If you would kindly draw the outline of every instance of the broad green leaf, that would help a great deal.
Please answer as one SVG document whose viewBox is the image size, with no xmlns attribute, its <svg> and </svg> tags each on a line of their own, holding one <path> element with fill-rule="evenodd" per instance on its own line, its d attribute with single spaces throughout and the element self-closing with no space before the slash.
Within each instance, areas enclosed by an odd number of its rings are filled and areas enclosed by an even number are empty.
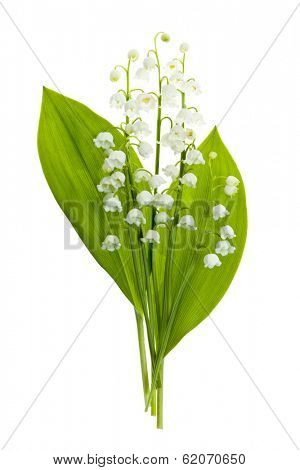
<svg viewBox="0 0 300 470">
<path fill-rule="evenodd" d="M 100 180 L 105 175 L 102 166 L 105 156 L 101 149 L 97 149 L 93 143 L 93 138 L 100 132 L 107 131 L 112 132 L 117 149 L 123 145 L 125 139 L 110 123 L 93 112 L 82 104 L 53 91 L 45 88 L 43 93 L 43 97 L 38 135 L 38 149 L 43 170 L 54 197 L 95 259 L 110 275 L 114 279 L 128 299 L 141 311 L 137 290 L 131 253 L 128 246 L 127 228 L 123 220 L 124 214 L 106 214 L 103 209 L 102 198 L 96 187 Z M 101 250 L 101 243 L 109 232 L 119 236 L 123 247 L 118 251 L 111 253 Z M 131 165 L 133 170 L 142 166 L 133 150 L 131 156 Z M 126 203 L 124 196 L 120 195 L 124 207 Z"/>
<path fill-rule="evenodd" d="M 218 232 L 222 225 L 231 225 L 235 231 L 237 237 L 230 241 L 236 246 L 236 253 L 221 257 L 222 265 L 211 270 L 204 268 L 203 259 L 206 253 L 204 250 L 197 262 L 197 266 L 190 278 L 182 296 L 170 337 L 166 353 L 170 351 L 185 335 L 205 319 L 222 298 L 232 281 L 241 259 L 246 239 L 247 227 L 247 216 L 245 191 L 241 175 L 236 164 L 222 141 L 216 127 L 199 147 L 206 161 L 206 165 L 198 165 L 191 168 L 198 178 L 197 189 L 188 188 L 184 190 L 183 200 L 185 206 L 190 207 L 189 213 L 194 215 L 198 228 L 197 232 L 191 233 L 178 229 L 177 235 L 178 248 L 175 252 L 172 279 L 171 296 L 174 300 L 179 289 L 184 280 L 189 267 L 194 255 L 191 247 L 200 242 L 205 229 L 209 231 Z M 240 181 L 238 194 L 230 198 L 224 194 L 224 179 L 218 177 L 230 175 L 237 177 Z M 220 203 L 227 207 L 230 212 L 229 216 L 216 222 L 212 220 L 211 211 L 213 206 Z M 222 186 L 210 194 L 211 177 L 208 164 L 210 151 L 217 151 L 218 157 L 210 162 L 215 179 L 215 186 Z M 218 238 L 208 234 L 204 238 L 213 251 Z"/>
</svg>

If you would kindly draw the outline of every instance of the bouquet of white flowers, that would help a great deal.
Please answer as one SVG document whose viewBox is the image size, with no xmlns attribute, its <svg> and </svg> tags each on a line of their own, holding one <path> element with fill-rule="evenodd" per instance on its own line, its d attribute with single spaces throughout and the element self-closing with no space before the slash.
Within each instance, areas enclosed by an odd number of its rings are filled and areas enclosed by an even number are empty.
<svg viewBox="0 0 300 470">
<path fill-rule="evenodd" d="M 198 81 L 186 74 L 186 56 L 189 50 L 188 44 L 182 43 L 179 48 L 179 56 L 161 65 L 158 43 L 169 43 L 170 36 L 161 32 L 154 37 L 153 47 L 147 51 L 140 67 L 135 67 L 134 79 L 147 82 L 156 75 L 156 90 L 132 86 L 134 62 L 138 62 L 139 54 L 135 49 L 129 51 L 126 65 L 116 65 L 110 74 L 110 81 L 123 84 L 110 98 L 110 105 L 121 112 L 120 124 L 114 126 L 79 103 L 45 88 L 39 130 L 39 153 L 45 175 L 58 202 L 86 245 L 100 265 L 110 274 L 133 305 L 136 317 L 146 411 L 151 406 L 151 414 L 157 417 L 157 428 L 163 428 L 163 376 L 164 358 L 188 332 L 206 318 L 228 288 L 240 261 L 246 237 L 247 219 L 244 187 L 237 167 L 221 140 L 215 127 L 201 144 L 197 143 L 197 132 L 204 121 L 195 102 L 201 91 Z M 142 159 L 154 158 L 153 167 L 144 168 L 137 155 L 136 150 Z M 164 151 L 171 161 L 162 166 Z M 75 217 L 71 209 L 80 206 L 79 216 Z M 152 127 L 148 121 L 154 114 L 156 119 Z M 148 347 L 150 363 L 146 363 Z"/>
</svg>

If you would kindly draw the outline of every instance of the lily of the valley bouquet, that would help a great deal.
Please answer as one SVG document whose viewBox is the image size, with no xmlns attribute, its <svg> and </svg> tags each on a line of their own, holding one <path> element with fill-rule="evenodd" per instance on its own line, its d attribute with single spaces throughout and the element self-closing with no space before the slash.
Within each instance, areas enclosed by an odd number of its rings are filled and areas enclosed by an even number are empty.
<svg viewBox="0 0 300 470">
<path fill-rule="evenodd" d="M 188 44 L 181 43 L 177 56 L 162 65 L 159 52 L 171 40 L 166 33 L 157 33 L 153 45 L 141 59 L 137 50 L 130 50 L 124 65 L 116 65 L 110 74 L 110 80 L 115 83 L 116 89 L 110 100 L 111 106 L 119 111 L 119 123 L 113 125 L 80 103 L 48 89 L 44 89 L 38 140 L 40 158 L 46 178 L 57 201 L 96 260 L 113 278 L 133 306 L 137 329 L 145 407 L 157 420 L 157 428 L 163 428 L 163 374 L 165 358 L 184 336 L 206 318 L 225 293 L 237 269 L 245 243 L 247 220 L 244 187 L 237 167 L 223 143 L 215 126 L 202 143 L 198 141 L 199 130 L 203 124 L 202 109 L 199 108 L 200 86 L 197 80 L 187 72 L 186 61 L 189 50 Z M 155 88 L 148 89 L 149 79 L 156 82 Z"/>
</svg>

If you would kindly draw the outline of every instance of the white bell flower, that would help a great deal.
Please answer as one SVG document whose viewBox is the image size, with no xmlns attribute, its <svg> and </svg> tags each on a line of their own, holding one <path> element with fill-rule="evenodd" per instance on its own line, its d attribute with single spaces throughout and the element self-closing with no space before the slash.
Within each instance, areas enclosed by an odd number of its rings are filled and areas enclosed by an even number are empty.
<svg viewBox="0 0 300 470">
<path fill-rule="evenodd" d="M 165 227 L 165 226 L 169 221 L 173 220 L 173 217 L 171 217 L 165 212 L 160 212 L 155 215 L 155 223 L 157 226 L 158 227 Z"/>
<path fill-rule="evenodd" d="M 105 161 L 107 161 L 107 165 L 109 165 L 114 168 L 113 169 L 117 168 L 118 169 L 122 169 L 125 164 L 126 160 L 126 155 L 123 151 L 117 150 L 113 151 L 108 155 L 110 156 L 106 158 Z"/>
<path fill-rule="evenodd" d="M 224 193 L 229 196 L 230 196 L 230 197 L 234 195 L 238 192 L 238 188 L 237 186 L 227 185 L 224 188 Z"/>
<path fill-rule="evenodd" d="M 106 250 L 112 252 L 120 249 L 121 245 L 120 241 L 118 237 L 114 235 L 107 235 L 105 239 L 102 243 L 102 247 L 101 245 L 102 250 Z"/>
<path fill-rule="evenodd" d="M 99 185 L 97 185 L 97 188 L 99 192 L 109 193 L 113 193 L 123 186 L 125 181 L 125 175 L 120 172 L 116 172 L 112 175 L 107 177 L 102 178 Z"/>
<path fill-rule="evenodd" d="M 114 180 L 109 176 L 110 177 L 105 177 L 101 180 L 99 185 L 97 185 L 97 188 L 99 192 L 108 193 L 114 193 L 117 189 L 115 185 Z"/>
<path fill-rule="evenodd" d="M 145 122 L 141 120 L 136 120 L 132 125 L 132 132 L 138 136 L 139 137 L 146 137 L 150 135 L 151 133 L 151 131 L 148 124 Z"/>
<path fill-rule="evenodd" d="M 188 152 L 184 161 L 183 159 L 183 162 L 189 165 L 201 164 L 205 164 L 205 161 L 201 152 L 198 150 L 193 149 L 193 150 L 188 151 Z"/>
<path fill-rule="evenodd" d="M 193 231 L 197 230 L 197 228 L 195 225 L 195 221 L 192 215 L 184 215 L 179 221 L 178 225 L 177 223 L 177 227 L 178 227 Z"/>
<path fill-rule="evenodd" d="M 148 182 L 151 177 L 151 174 L 147 171 L 143 169 L 137 169 L 134 176 L 134 181 L 137 183 L 144 182 Z"/>
<path fill-rule="evenodd" d="M 188 186 L 186 187 L 196 188 L 197 182 L 197 176 L 192 173 L 186 173 L 184 176 L 179 179 L 182 184 Z"/>
<path fill-rule="evenodd" d="M 143 62 L 143 67 L 147 70 L 153 70 L 155 68 L 156 64 L 156 63 L 153 57 L 148 56 L 148 57 L 145 58 Z"/>
<path fill-rule="evenodd" d="M 126 101 L 125 95 L 122 93 L 118 92 L 114 94 L 113 94 L 110 99 L 110 103 L 111 107 L 118 109 L 121 109 L 124 105 Z"/>
<path fill-rule="evenodd" d="M 181 125 L 177 124 L 175 124 L 172 128 L 170 132 L 172 137 L 173 137 L 180 140 L 184 141 L 186 137 L 186 131 Z"/>
<path fill-rule="evenodd" d="M 108 159 L 110 158 L 105 158 L 104 162 L 102 166 L 103 171 L 107 173 L 109 173 L 113 171 L 114 170 L 114 166 L 110 160 Z"/>
<path fill-rule="evenodd" d="M 213 151 L 212 150 L 209 154 L 209 158 L 212 159 L 218 158 L 216 157 L 218 156 L 217 152 Z"/>
<path fill-rule="evenodd" d="M 137 69 L 135 76 L 136 79 L 141 80 L 149 81 L 150 77 L 149 71 L 143 67 L 141 67 Z"/>
<path fill-rule="evenodd" d="M 183 92 L 184 87 L 184 83 L 183 74 L 182 72 L 177 70 L 178 71 L 176 71 L 170 75 L 169 82 L 175 85 L 177 89 Z"/>
<path fill-rule="evenodd" d="M 155 108 L 157 101 L 154 95 L 149 93 L 142 93 L 137 96 L 136 100 L 138 108 L 140 111 L 144 111 L 147 112 Z"/>
<path fill-rule="evenodd" d="M 180 170 L 178 166 L 173 165 L 169 164 L 171 165 L 168 165 L 162 170 L 167 177 L 171 177 L 172 181 L 174 181 L 178 178 Z"/>
<path fill-rule="evenodd" d="M 220 235 L 223 240 L 227 239 L 231 239 L 235 237 L 236 237 L 236 235 L 233 229 L 230 225 L 225 225 L 220 228 Z"/>
<path fill-rule="evenodd" d="M 201 89 L 199 83 L 195 80 L 190 80 L 186 82 L 185 83 L 184 88 L 184 92 L 188 95 L 198 95 L 201 93 Z"/>
<path fill-rule="evenodd" d="M 94 143 L 97 148 L 101 148 L 105 150 L 105 149 L 109 149 L 115 145 L 114 142 L 112 134 L 108 132 L 100 132 L 93 140 Z"/>
<path fill-rule="evenodd" d="M 216 253 L 221 255 L 222 256 L 226 256 L 229 254 L 230 254 L 234 253 L 236 248 L 230 244 L 231 243 L 227 240 L 222 240 L 224 241 L 218 241 L 216 245 L 215 251 Z"/>
<path fill-rule="evenodd" d="M 204 260 L 204 267 L 207 268 L 211 269 L 215 267 L 216 266 L 221 266 L 222 263 L 216 254 L 209 254 L 205 256 L 203 262 Z"/>
<path fill-rule="evenodd" d="M 231 186 L 237 186 L 241 183 L 240 182 L 237 177 L 232 176 L 228 176 L 226 179 L 226 185 Z"/>
<path fill-rule="evenodd" d="M 111 177 L 118 189 L 124 186 L 125 180 L 125 174 L 119 171 L 115 171 L 111 176 Z"/>
<path fill-rule="evenodd" d="M 203 117 L 199 112 L 194 109 L 192 109 L 182 108 L 177 115 L 175 119 L 177 123 L 182 125 L 182 124 L 194 126 L 199 125 L 203 125 L 204 123 Z"/>
<path fill-rule="evenodd" d="M 129 211 L 125 219 L 124 219 L 128 224 L 133 225 L 133 224 L 139 227 L 141 224 L 145 224 L 146 222 L 146 220 L 142 212 L 138 209 L 134 208 Z"/>
<path fill-rule="evenodd" d="M 213 207 L 213 219 L 216 221 L 229 215 L 231 213 L 221 204 L 219 204 Z"/>
<path fill-rule="evenodd" d="M 131 99 L 126 102 L 124 107 L 125 111 L 125 115 L 129 117 L 134 117 L 138 115 L 139 114 L 139 110 L 137 102 L 135 99 Z"/>
<path fill-rule="evenodd" d="M 153 147 L 148 143 L 149 142 L 141 141 L 138 147 L 138 149 L 140 156 L 146 159 L 150 157 L 152 155 L 153 151 Z"/>
<path fill-rule="evenodd" d="M 120 201 L 119 198 L 112 193 L 108 193 L 103 199 L 103 204 L 105 212 L 117 212 L 115 211 L 121 212 L 122 210 L 122 206 Z"/>
<path fill-rule="evenodd" d="M 110 73 L 110 79 L 112 82 L 116 82 L 121 78 L 121 74 L 120 71 L 116 70 L 112 70 Z"/>
<path fill-rule="evenodd" d="M 175 85 L 170 83 L 162 86 L 162 101 L 164 106 L 176 107 L 177 103 L 178 93 L 176 88 Z"/>
<path fill-rule="evenodd" d="M 141 240 L 143 243 L 147 243 L 146 242 L 159 244 L 160 242 L 160 237 L 159 233 L 155 230 L 148 230 L 145 236 L 146 237 L 141 238 Z"/>
<path fill-rule="evenodd" d="M 153 195 L 148 191 L 144 190 L 137 194 L 136 199 L 140 207 L 142 207 L 151 206 L 153 201 Z"/>
<path fill-rule="evenodd" d="M 170 131 L 169 133 L 165 134 L 162 136 L 160 141 L 161 145 L 170 147 L 175 153 L 180 153 L 184 151 L 185 147 L 185 145 L 184 140 L 179 139 L 178 136 L 178 130 L 176 131 Z M 180 126 L 177 127 L 182 129 L 185 136 L 185 134 L 184 129 Z"/>
<path fill-rule="evenodd" d="M 184 53 L 188 52 L 189 48 L 189 44 L 184 42 L 184 43 L 181 44 L 179 48 L 180 52 Z"/>
<path fill-rule="evenodd" d="M 170 73 L 172 73 L 177 72 L 179 68 L 179 64 L 178 61 L 172 60 L 173 61 L 169 61 L 166 65 L 166 71 Z"/>
<path fill-rule="evenodd" d="M 158 175 L 154 175 L 149 179 L 148 183 L 152 190 L 157 189 L 166 182 L 164 178 L 162 176 Z"/>
<path fill-rule="evenodd" d="M 137 50 L 135 49 L 131 49 L 128 53 L 128 59 L 132 61 L 136 61 L 139 57 L 139 54 Z"/>
<path fill-rule="evenodd" d="M 173 197 L 167 194 L 162 194 L 158 193 L 154 195 L 152 203 L 154 207 L 158 209 L 161 208 L 168 210 L 171 210 L 173 205 L 174 201 Z"/>
<path fill-rule="evenodd" d="M 186 129 L 185 130 L 185 137 L 188 142 L 193 142 L 196 138 L 196 134 L 194 130 L 189 128 L 188 128 Z"/>
</svg>

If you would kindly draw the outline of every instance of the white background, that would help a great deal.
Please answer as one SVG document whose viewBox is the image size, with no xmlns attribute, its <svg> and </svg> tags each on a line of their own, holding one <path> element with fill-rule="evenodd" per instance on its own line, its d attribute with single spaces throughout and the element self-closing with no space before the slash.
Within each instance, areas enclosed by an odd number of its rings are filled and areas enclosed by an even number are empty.
<svg viewBox="0 0 300 470">
<path fill-rule="evenodd" d="M 249 217 L 249 233 L 244 258 L 228 293 L 212 314 L 212 318 L 235 352 L 237 358 L 209 318 L 184 339 L 166 360 L 165 397 L 165 430 L 156 431 L 152 420 L 144 414 L 134 316 L 132 309 L 116 286 L 112 287 L 101 305 L 0 455 L 5 470 L 53 468 L 52 455 L 113 454 L 166 455 L 177 460 L 173 468 L 179 468 L 182 453 L 246 453 L 246 469 L 298 469 L 300 440 L 299 321 L 299 160 L 299 34 L 300 7 L 220 126 L 221 135 L 240 167 L 247 190 Z M 2 446 L 22 417 L 111 283 L 111 279 L 95 262 L 86 249 L 65 250 L 63 241 L 64 219 L 44 179 L 36 148 L 36 136 L 43 85 L 55 87 L 4 11 L 0 8 L 1 69 L 0 80 L 1 180 L 1 321 L 0 336 L 1 378 L 0 398 L 1 420 L 0 436 Z M 3 0 L 6 8 L 62 92 L 85 103 L 105 117 L 112 117 L 107 101 L 113 89 L 107 77 L 114 64 L 123 60 L 128 49 L 136 47 L 142 52 L 150 46 L 151 36 L 159 30 L 166 30 L 173 38 L 169 54 L 183 40 L 190 43 L 189 70 L 199 77 L 203 87 L 203 113 L 209 124 L 219 121 L 296 5 L 296 1 L 184 0 L 142 2 L 138 1 L 21 1 Z M 290 439 L 238 361 L 238 357 L 294 441 Z"/>
</svg>

